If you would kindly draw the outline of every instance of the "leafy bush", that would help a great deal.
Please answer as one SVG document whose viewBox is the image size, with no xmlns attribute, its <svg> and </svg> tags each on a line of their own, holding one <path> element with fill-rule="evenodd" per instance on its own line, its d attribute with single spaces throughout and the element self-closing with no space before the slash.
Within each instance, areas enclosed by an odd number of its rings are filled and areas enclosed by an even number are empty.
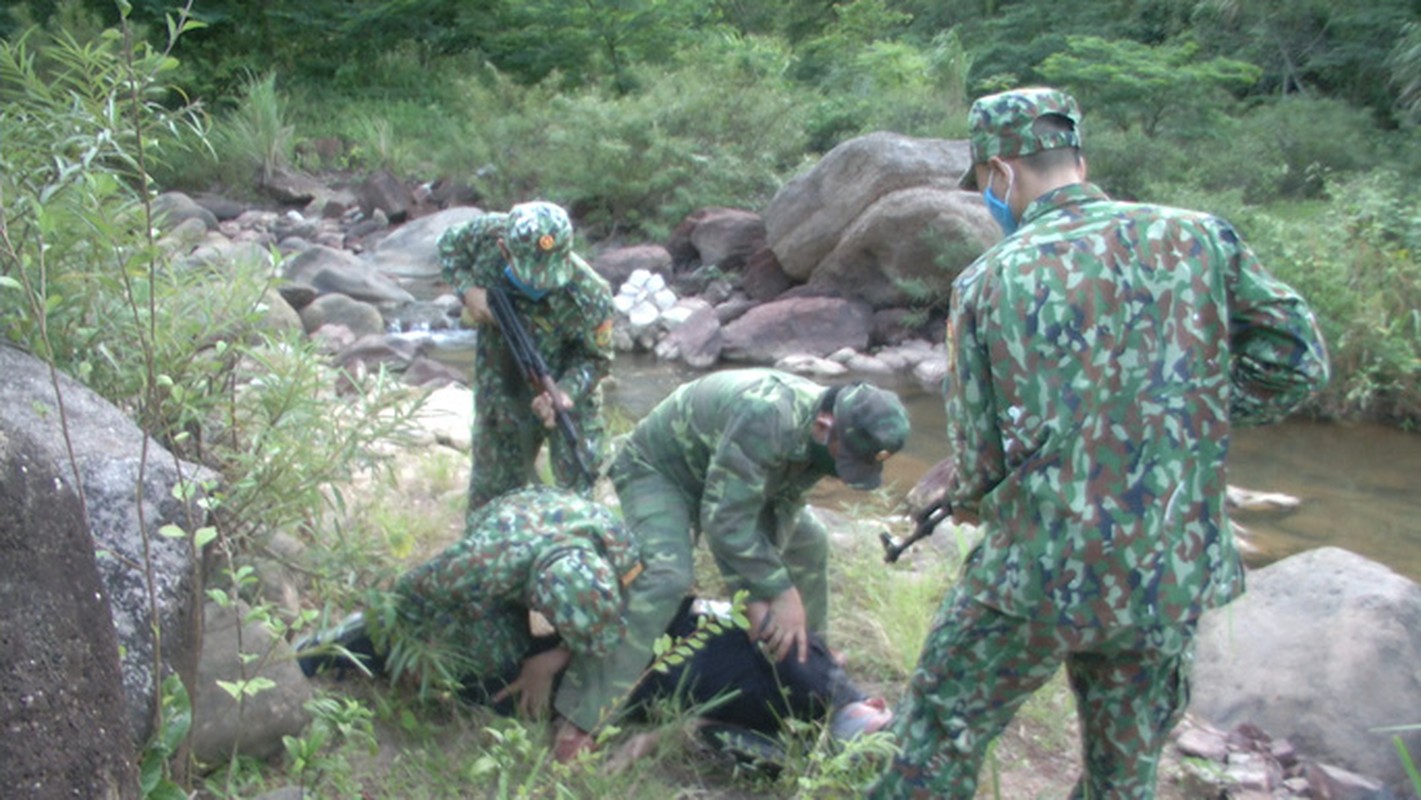
<svg viewBox="0 0 1421 800">
<path fill-rule="evenodd" d="M 1245 202 L 1257 204 L 1292 198 L 1316 198 L 1324 196 L 1330 178 L 1342 178 L 1373 166 L 1383 152 L 1380 134 L 1356 108 L 1337 100 L 1290 97 L 1262 104 L 1241 117 L 1220 119 L 1219 128 L 1193 158 L 1193 180 L 1206 189 L 1242 188 Z"/>
</svg>

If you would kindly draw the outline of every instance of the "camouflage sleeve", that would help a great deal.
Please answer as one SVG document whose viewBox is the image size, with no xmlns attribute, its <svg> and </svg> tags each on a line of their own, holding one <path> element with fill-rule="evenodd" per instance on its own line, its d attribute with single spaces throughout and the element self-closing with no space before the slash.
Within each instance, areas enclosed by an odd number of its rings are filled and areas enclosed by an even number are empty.
<svg viewBox="0 0 1421 800">
<path fill-rule="evenodd" d="M 1278 420 L 1324 386 L 1329 377 L 1329 361 L 1325 343 L 1312 311 L 1296 292 L 1264 270 L 1255 255 L 1228 224 L 1218 220 L 1218 240 L 1225 249 L 1230 313 L 1230 378 L 1232 386 L 1230 420 L 1237 425 L 1261 424 Z"/>
<path fill-rule="evenodd" d="M 491 286 L 498 277 L 497 270 L 504 260 L 496 247 L 497 230 L 501 228 L 504 214 L 482 214 L 463 224 L 451 227 L 442 234 L 437 243 L 442 278 L 461 296 L 470 288 Z"/>
<path fill-rule="evenodd" d="M 997 411 L 992 379 L 989 347 L 990 321 L 980 318 L 978 309 L 989 315 L 992 306 L 988 297 L 987 272 L 981 268 L 965 273 L 956 283 L 947 329 L 946 344 L 948 369 L 945 381 L 947 438 L 956 466 L 953 486 L 948 486 L 948 496 L 954 505 L 974 510 L 978 503 L 1005 475 L 1004 449 L 996 422 Z"/>
<path fill-rule="evenodd" d="M 574 255 L 580 267 L 577 283 L 577 319 L 570 323 L 577 326 L 577 333 L 568 344 L 570 351 L 564 361 L 562 373 L 555 377 L 560 387 L 577 403 L 584 401 L 610 372 L 614 354 L 612 339 L 614 309 L 609 285 Z"/>
<path fill-rule="evenodd" d="M 776 404 L 749 400 L 725 429 L 707 468 L 701 505 L 700 528 L 730 590 L 748 589 L 752 600 L 768 599 L 792 587 L 792 580 L 773 543 L 772 515 L 765 513 L 767 485 L 771 471 L 777 467 L 774 454 L 785 450 L 782 439 L 787 426 Z"/>
</svg>

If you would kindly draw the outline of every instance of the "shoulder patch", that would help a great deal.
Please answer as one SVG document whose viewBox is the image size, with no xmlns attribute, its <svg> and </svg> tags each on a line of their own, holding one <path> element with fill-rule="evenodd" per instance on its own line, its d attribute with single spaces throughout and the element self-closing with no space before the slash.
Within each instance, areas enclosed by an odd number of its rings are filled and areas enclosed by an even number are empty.
<svg viewBox="0 0 1421 800">
<path fill-rule="evenodd" d="M 599 348 L 608 349 L 612 346 L 612 337 L 614 325 L 614 321 L 611 317 L 601 323 L 594 331 L 594 341 Z"/>
</svg>

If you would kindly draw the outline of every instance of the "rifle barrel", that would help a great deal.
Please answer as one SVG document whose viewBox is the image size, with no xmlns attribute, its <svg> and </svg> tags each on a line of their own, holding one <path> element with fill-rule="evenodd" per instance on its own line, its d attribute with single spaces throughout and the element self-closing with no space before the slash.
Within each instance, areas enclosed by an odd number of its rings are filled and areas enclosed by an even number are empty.
<svg viewBox="0 0 1421 800">
<path fill-rule="evenodd" d="M 581 446 L 581 438 L 569 413 L 558 402 L 559 391 L 546 363 L 516 312 L 506 292 L 497 286 L 486 289 L 491 311 L 515 360 L 522 369 L 536 392 L 547 392 L 551 395 L 556 425 L 569 446 L 574 462 L 584 478 L 590 483 L 596 479 L 585 460 Z"/>
</svg>

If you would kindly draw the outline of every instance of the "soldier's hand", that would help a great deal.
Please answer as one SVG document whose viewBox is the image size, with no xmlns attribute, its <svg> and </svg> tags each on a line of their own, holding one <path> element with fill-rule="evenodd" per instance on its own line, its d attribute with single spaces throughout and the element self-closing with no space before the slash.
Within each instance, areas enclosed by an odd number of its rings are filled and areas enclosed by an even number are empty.
<svg viewBox="0 0 1421 800">
<path fill-rule="evenodd" d="M 486 289 L 474 287 L 467 290 L 463 295 L 461 299 L 463 306 L 463 317 L 467 318 L 470 325 L 482 325 L 494 322 L 494 317 L 488 306 Z"/>
<path fill-rule="evenodd" d="M 508 697 L 518 695 L 518 714 L 525 718 L 542 717 L 549 707 L 554 679 L 557 674 L 569 661 L 571 654 L 567 647 L 560 646 L 524 659 L 518 677 L 493 697 L 492 701 L 495 705 Z"/>
<path fill-rule="evenodd" d="M 751 638 L 765 643 L 775 661 L 780 661 L 793 653 L 800 664 L 807 660 L 808 644 L 807 618 L 798 589 L 791 587 L 768 601 L 753 601 L 747 607 L 747 614 L 751 623 Z"/>
<path fill-rule="evenodd" d="M 556 409 L 566 410 L 571 408 L 571 399 L 567 394 L 560 391 L 557 393 L 556 408 L 554 406 L 554 399 L 552 394 L 546 391 L 534 397 L 532 404 L 532 410 L 542 422 L 545 428 L 552 429 L 556 426 Z"/>
</svg>

